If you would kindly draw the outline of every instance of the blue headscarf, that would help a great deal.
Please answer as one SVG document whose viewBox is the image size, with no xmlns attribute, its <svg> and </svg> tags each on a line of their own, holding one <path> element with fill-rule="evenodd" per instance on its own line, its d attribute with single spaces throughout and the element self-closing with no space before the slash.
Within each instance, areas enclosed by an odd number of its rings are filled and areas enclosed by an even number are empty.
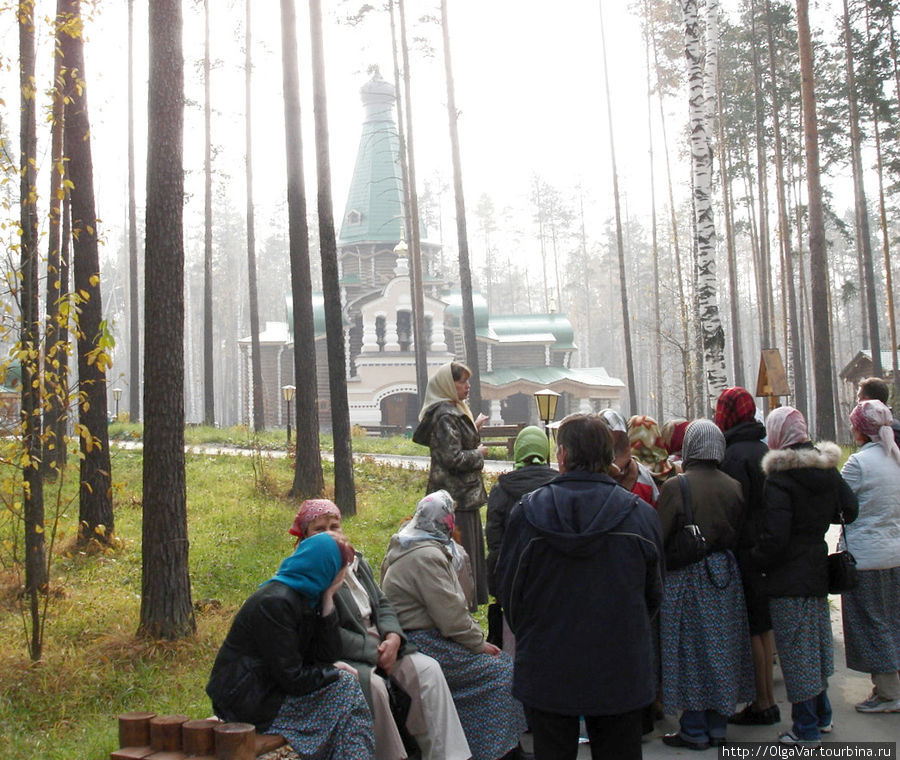
<svg viewBox="0 0 900 760">
<path fill-rule="evenodd" d="M 323 592 L 331 585 L 343 564 L 340 548 L 334 538 L 327 533 L 319 533 L 300 542 L 293 554 L 283 560 L 276 574 L 260 586 L 276 581 L 288 586 L 309 599 L 311 607 L 317 605 Z"/>
</svg>

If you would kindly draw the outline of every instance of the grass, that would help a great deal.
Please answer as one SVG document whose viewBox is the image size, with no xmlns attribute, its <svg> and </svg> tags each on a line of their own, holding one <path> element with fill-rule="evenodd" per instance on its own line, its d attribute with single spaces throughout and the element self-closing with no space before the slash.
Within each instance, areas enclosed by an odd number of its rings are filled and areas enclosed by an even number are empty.
<svg viewBox="0 0 900 760">
<path fill-rule="evenodd" d="M 54 555 L 43 661 L 35 664 L 28 659 L 19 593 L 21 581 L 5 562 L 0 568 L 0 732 L 5 748 L 0 753 L 4 759 L 88 760 L 107 756 L 117 745 L 117 713 L 148 710 L 160 713 L 183 713 L 192 718 L 206 717 L 212 712 L 204 687 L 214 658 L 237 608 L 259 583 L 272 575 L 281 559 L 292 550 L 293 540 L 287 532 L 297 505 L 285 498 L 292 476 L 288 460 L 263 457 L 262 479 L 253 470 L 253 460 L 245 457 L 187 455 L 186 464 L 192 590 L 198 633 L 190 639 L 172 643 L 148 641 L 135 637 L 139 619 L 141 574 L 141 453 L 114 449 L 112 466 L 117 542 L 112 550 L 77 552 L 72 542 L 77 518 L 77 504 L 60 521 L 65 534 Z M 388 540 L 403 517 L 411 514 L 426 485 L 425 471 L 390 467 L 365 459 L 355 469 L 359 513 L 345 521 L 345 532 L 378 571 Z M 333 470 L 325 463 L 326 484 L 333 481 Z M 77 479 L 77 468 L 68 477 Z"/>
</svg>

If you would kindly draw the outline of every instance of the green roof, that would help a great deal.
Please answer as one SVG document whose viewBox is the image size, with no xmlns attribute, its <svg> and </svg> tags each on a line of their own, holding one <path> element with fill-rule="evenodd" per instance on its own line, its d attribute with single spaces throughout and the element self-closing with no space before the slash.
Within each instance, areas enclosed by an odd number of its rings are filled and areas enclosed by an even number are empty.
<svg viewBox="0 0 900 760">
<path fill-rule="evenodd" d="M 610 387 L 623 388 L 624 384 L 620 379 L 609 376 L 605 369 L 601 367 L 585 368 L 570 368 L 555 366 L 512 368 L 504 368 L 480 374 L 480 379 L 483 384 L 499 387 L 522 381 L 541 387 L 549 387 L 555 384 L 567 382 L 590 387 Z"/>
<path fill-rule="evenodd" d="M 567 317 L 559 312 L 549 314 L 499 315 L 490 317 L 489 323 L 491 338 L 501 343 L 522 342 L 546 342 L 547 337 L 552 336 L 554 349 L 574 349 L 574 330 Z"/>
<path fill-rule="evenodd" d="M 473 305 L 476 328 L 476 333 L 481 336 L 487 337 L 487 332 L 489 328 L 489 315 L 487 303 L 484 297 L 479 292 L 473 291 Z M 441 299 L 447 304 L 445 311 L 445 315 L 459 319 L 461 323 L 462 311 L 462 296 L 459 290 L 442 293 Z"/>
<path fill-rule="evenodd" d="M 366 113 L 351 185 L 349 191 L 338 239 L 338 246 L 366 242 L 381 242 L 393 244 L 400 240 L 403 223 L 403 190 L 399 160 L 399 137 L 393 116 L 394 88 L 376 72 L 361 90 L 362 98 Z"/>
</svg>

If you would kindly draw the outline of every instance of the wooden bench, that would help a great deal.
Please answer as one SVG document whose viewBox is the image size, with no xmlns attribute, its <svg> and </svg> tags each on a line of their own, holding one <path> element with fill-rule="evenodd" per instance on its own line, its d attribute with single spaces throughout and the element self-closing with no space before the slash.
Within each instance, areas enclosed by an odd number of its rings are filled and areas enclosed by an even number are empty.
<svg viewBox="0 0 900 760">
<path fill-rule="evenodd" d="M 505 447 L 507 451 L 507 455 L 509 459 L 513 459 L 513 454 L 515 439 L 519 432 L 525 427 L 525 423 L 520 423 L 509 425 L 494 425 L 496 426 L 485 425 L 480 429 L 481 443 L 489 448 L 496 447 Z"/>
<path fill-rule="evenodd" d="M 404 434 L 404 427 L 396 425 L 367 425 L 362 427 L 367 437 L 380 437 L 399 436 Z"/>
</svg>

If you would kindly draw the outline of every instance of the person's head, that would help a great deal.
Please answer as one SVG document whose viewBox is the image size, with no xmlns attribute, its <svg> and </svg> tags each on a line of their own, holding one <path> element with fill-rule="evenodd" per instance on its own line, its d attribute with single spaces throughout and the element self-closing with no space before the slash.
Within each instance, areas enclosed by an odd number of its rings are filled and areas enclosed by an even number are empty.
<svg viewBox="0 0 900 760">
<path fill-rule="evenodd" d="M 557 458 L 561 472 L 568 472 L 580 470 L 597 473 L 606 472 L 613 460 L 613 438 L 609 426 L 600 414 L 574 414 L 565 418 L 560 425 L 557 437 Z"/>
<path fill-rule="evenodd" d="M 862 379 L 859 383 L 857 397 L 857 401 L 874 400 L 880 401 L 887 406 L 889 399 L 889 387 L 886 381 L 881 378 L 875 376 Z"/>
<path fill-rule="evenodd" d="M 416 510 L 413 517 L 403 530 L 408 533 L 414 531 L 432 536 L 440 540 L 446 540 L 452 538 L 455 524 L 454 512 L 455 506 L 453 499 L 446 490 L 441 489 L 427 495 L 417 503 Z"/>
<path fill-rule="evenodd" d="M 850 415 L 851 429 L 856 440 L 860 445 L 869 441 L 879 442 L 887 454 L 900 464 L 900 451 L 897 447 L 894 436 L 892 426 L 893 416 L 891 410 L 882 402 L 878 400 L 864 400 L 859 402 Z"/>
<path fill-rule="evenodd" d="M 525 466 L 537 464 L 547 464 L 549 460 L 550 449 L 548 436 L 538 426 L 527 426 L 517 433 L 513 448 L 515 468 L 519 469 Z"/>
<path fill-rule="evenodd" d="M 301 505 L 291 527 L 289 529 L 289 533 L 297 537 L 299 542 L 315 534 L 327 531 L 342 533 L 342 517 L 339 508 L 331 501 L 327 499 L 310 499 L 304 501 Z"/>
<path fill-rule="evenodd" d="M 652 465 L 667 458 L 667 453 L 662 443 L 659 425 L 655 419 L 647 415 L 635 415 L 629 418 L 627 425 L 627 434 L 633 455 L 640 461 L 648 465 Z"/>
<path fill-rule="evenodd" d="M 611 432 L 613 440 L 613 456 L 617 461 L 623 458 L 631 456 L 630 444 L 627 429 L 627 425 L 622 415 L 618 412 L 608 408 L 603 410 L 599 414 L 600 416 L 608 426 Z"/>
<path fill-rule="evenodd" d="M 718 464 L 724 459 L 726 444 L 725 438 L 721 429 L 713 422 L 707 419 L 698 419 L 691 422 L 686 430 L 682 447 L 682 456 L 686 467 L 690 467 L 692 463 L 703 462 Z"/>
<path fill-rule="evenodd" d="M 684 437 L 686 430 L 689 425 L 689 421 L 684 418 L 673 418 L 665 422 L 660 429 L 660 436 L 666 450 L 670 455 L 682 452 Z"/>
<path fill-rule="evenodd" d="M 737 386 L 724 389 L 717 400 L 715 414 L 715 424 L 724 432 L 741 423 L 754 421 L 756 412 L 756 407 L 754 399 L 746 389 Z"/>
<path fill-rule="evenodd" d="M 344 536 L 326 532 L 317 534 L 301 542 L 290 556 L 284 559 L 275 575 L 265 583 L 275 581 L 280 582 L 294 589 L 306 597 L 313 606 L 317 604 L 322 594 L 333 583 L 341 569 L 353 562 L 355 554 L 352 546 Z"/>
<path fill-rule="evenodd" d="M 466 365 L 458 362 L 452 362 L 450 366 L 453 380 L 459 400 L 464 400 L 469 396 L 471 371 Z"/>
<path fill-rule="evenodd" d="M 773 410 L 766 419 L 767 443 L 770 449 L 781 449 L 809 441 L 809 434 L 805 419 L 800 411 L 790 406 L 783 406 Z"/>
</svg>

